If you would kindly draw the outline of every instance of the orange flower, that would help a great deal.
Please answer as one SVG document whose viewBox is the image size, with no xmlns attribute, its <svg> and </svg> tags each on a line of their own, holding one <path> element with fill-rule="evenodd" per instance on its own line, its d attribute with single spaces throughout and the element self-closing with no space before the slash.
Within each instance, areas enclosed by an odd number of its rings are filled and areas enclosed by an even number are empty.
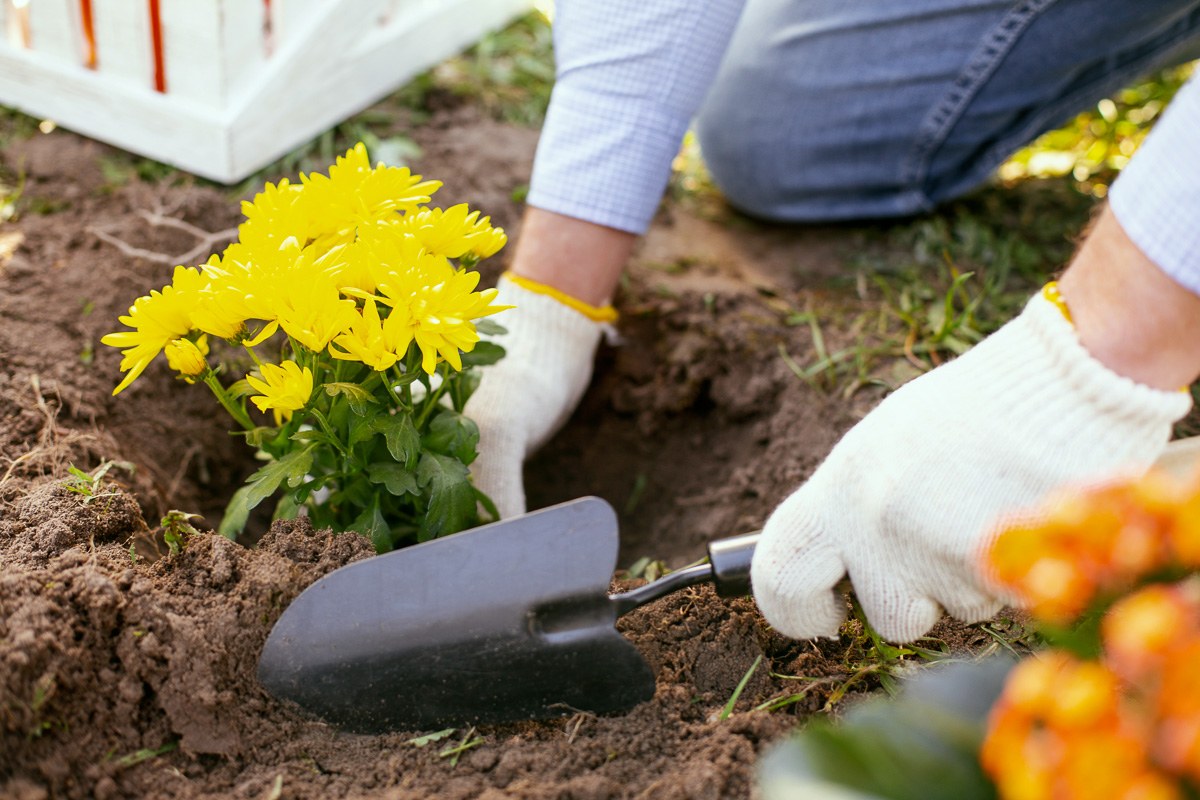
<svg viewBox="0 0 1200 800">
<path fill-rule="evenodd" d="M 1183 800 L 1182 792 L 1178 785 L 1157 772 L 1146 772 L 1133 781 L 1121 796 L 1121 800 Z"/>
<path fill-rule="evenodd" d="M 1172 785 L 1155 772 L 1148 755 L 1148 724 L 1122 695 L 1117 676 L 1100 663 L 1077 660 L 1066 654 L 1053 651 L 1021 662 L 1009 676 L 1005 689 L 990 715 L 987 735 L 980 753 L 980 764 L 996 784 L 1002 800 L 1091 800 L 1102 797 L 1155 800 L 1174 798 L 1167 792 Z"/>
<path fill-rule="evenodd" d="M 1107 661 L 1122 678 L 1131 683 L 1142 681 L 1153 671 L 1157 671 L 1170 651 L 1178 647 L 1181 641 L 1195 635 L 1200 625 L 1200 610 L 1193 599 L 1189 598 L 1180 586 L 1153 585 L 1121 599 L 1110 608 L 1102 622 L 1102 637 Z"/>
<path fill-rule="evenodd" d="M 1175 559 L 1182 565 L 1193 569 L 1200 568 L 1200 492 L 1198 492 L 1177 506 L 1167 530 L 1168 543 Z"/>
<path fill-rule="evenodd" d="M 1056 729 L 1088 731 L 1102 726 L 1116 726 L 1120 693 L 1117 676 L 1098 662 L 1084 661 L 1065 664 L 1056 672 L 1052 695 L 1044 714 L 1047 723 Z"/>
<path fill-rule="evenodd" d="M 1086 609 L 1098 593 L 1111 592 L 1173 564 L 1200 567 L 1200 491 L 1190 501 L 1184 487 L 1163 474 L 1151 473 L 1135 480 L 1071 493 L 1060 493 L 1047 500 L 1037 521 L 1031 523 L 1029 514 L 1000 531 L 985 558 L 984 570 L 992 574 L 1001 585 L 1024 600 L 1039 618 L 1059 624 L 1068 623 Z"/>
<path fill-rule="evenodd" d="M 1196 781 L 1200 781 L 1200 683 L 1196 678 L 1196 665 L 1200 663 L 1200 637 L 1194 636 L 1171 650 L 1164 662 L 1157 694 L 1156 710 L 1159 721 L 1156 751 L 1159 759 L 1167 769 L 1185 773 Z"/>
</svg>

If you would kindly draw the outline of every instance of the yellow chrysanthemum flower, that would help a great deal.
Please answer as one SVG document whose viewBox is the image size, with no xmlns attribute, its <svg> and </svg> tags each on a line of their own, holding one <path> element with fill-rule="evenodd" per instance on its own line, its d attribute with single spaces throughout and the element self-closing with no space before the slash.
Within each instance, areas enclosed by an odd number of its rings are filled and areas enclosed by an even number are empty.
<svg viewBox="0 0 1200 800">
<path fill-rule="evenodd" d="M 402 232 L 399 226 L 377 226 L 363 243 L 373 266 L 373 275 L 377 294 L 373 295 L 356 289 L 343 289 L 349 295 L 374 299 L 392 309 L 382 324 L 382 334 L 392 352 L 402 359 L 411 341 L 416 340 L 422 352 L 422 369 L 433 375 L 439 355 L 456 370 L 462 370 L 460 352 L 472 350 L 479 337 L 471 320 L 499 312 L 511 306 L 491 306 L 496 290 L 474 293 L 480 277 L 476 271 L 456 271 L 445 257 L 425 253 L 416 237 Z"/>
<path fill-rule="evenodd" d="M 187 335 L 192 329 L 190 314 L 198 302 L 200 289 L 197 275 L 186 268 L 179 265 L 174 272 L 174 283 L 140 298 L 130 307 L 128 316 L 120 317 L 120 321 L 136 330 L 116 332 L 102 337 L 101 343 L 124 349 L 120 369 L 128 374 L 113 391 L 114 396 L 130 385 L 169 342 Z"/>
<path fill-rule="evenodd" d="M 490 227 L 486 230 L 475 233 L 468 237 L 468 252 L 480 259 L 488 258 L 496 253 L 505 246 L 507 239 L 504 229 L 496 227 Z M 485 217 L 483 222 L 487 222 L 489 218 Z"/>
<path fill-rule="evenodd" d="M 361 314 L 348 332 L 338 336 L 329 347 L 330 355 L 342 360 L 358 361 L 371 367 L 377 371 L 386 370 L 403 358 L 411 341 L 411 337 L 406 341 L 397 339 L 386 334 L 374 298 L 368 296 Z"/>
<path fill-rule="evenodd" d="M 383 329 L 397 341 L 415 340 L 422 353 L 422 369 L 428 374 L 434 373 L 439 355 L 457 371 L 462 369 L 460 351 L 469 353 L 480 339 L 472 320 L 493 314 L 511 307 L 490 305 L 498 293 L 494 288 L 477 294 L 474 290 L 480 278 L 479 273 L 465 270 L 453 273 L 439 283 L 425 282 L 413 287 L 409 276 L 394 274 L 379 280 L 378 290 L 383 296 L 381 300 L 392 307 Z"/>
<path fill-rule="evenodd" d="M 191 383 L 190 379 L 200 375 L 208 368 L 205 357 L 209 352 L 206 335 L 202 335 L 195 343 L 185 338 L 177 339 L 167 344 L 164 351 L 170 368 L 179 372 Z"/>
<path fill-rule="evenodd" d="M 274 317 L 289 336 L 314 352 L 323 351 L 334 338 L 351 328 L 360 317 L 354 301 L 343 297 L 327 272 L 326 258 L 316 259 L 311 247 L 299 254 L 291 267 L 277 271 L 273 295 Z"/>
<path fill-rule="evenodd" d="M 312 394 L 313 386 L 313 375 L 308 367 L 301 369 L 294 361 L 288 360 L 277 366 L 272 364 L 262 364 L 261 371 L 263 380 L 249 374 L 245 380 L 262 395 L 251 397 L 252 402 L 264 413 L 268 410 L 273 410 L 276 427 L 284 421 L 290 421 L 294 411 L 301 409 L 306 405 Z"/>
<path fill-rule="evenodd" d="M 419 175 L 412 175 L 408 169 L 382 165 L 371 168 L 365 146 L 360 142 L 330 167 L 328 176 L 315 173 L 300 176 L 304 188 L 302 204 L 309 214 L 310 232 L 319 253 L 340 244 L 348 244 L 354 240 L 356 227 L 365 222 L 394 220 L 397 213 L 413 210 L 430 200 L 430 196 L 442 185 L 440 181 L 423 181 Z"/>
<path fill-rule="evenodd" d="M 309 224 L 312 212 L 301 201 L 303 187 L 282 179 L 278 185 L 266 184 L 262 192 L 256 195 L 252 201 L 243 201 L 242 210 L 247 219 L 239 227 L 239 243 L 250 251 L 270 251 L 279 249 L 285 240 L 294 236 L 302 246 L 310 236 Z"/>
<path fill-rule="evenodd" d="M 223 269 L 220 258 L 214 255 L 201 267 L 202 280 L 206 283 L 198 295 L 198 302 L 191 314 L 193 327 L 218 338 L 236 340 L 243 337 L 246 329 L 245 321 L 249 316 L 241 299 L 241 294 L 230 283 L 230 274 Z"/>
<path fill-rule="evenodd" d="M 467 204 L 460 204 L 447 209 L 427 209 L 406 215 L 400 223 L 401 230 L 416 237 L 426 252 L 451 258 L 459 258 L 468 253 L 474 253 L 480 259 L 494 254 L 505 244 L 506 238 L 503 229 L 491 227 L 489 217 L 479 218 L 479 211 L 469 212 Z"/>
<path fill-rule="evenodd" d="M 371 249 L 363 239 L 364 231 L 370 231 L 378 227 L 392 227 L 389 223 L 366 224 L 358 228 L 358 236 L 354 241 L 342 247 L 336 258 L 327 260 L 326 274 L 339 289 L 355 289 L 368 294 L 374 291 L 375 287 L 374 273 L 377 267 Z"/>
</svg>

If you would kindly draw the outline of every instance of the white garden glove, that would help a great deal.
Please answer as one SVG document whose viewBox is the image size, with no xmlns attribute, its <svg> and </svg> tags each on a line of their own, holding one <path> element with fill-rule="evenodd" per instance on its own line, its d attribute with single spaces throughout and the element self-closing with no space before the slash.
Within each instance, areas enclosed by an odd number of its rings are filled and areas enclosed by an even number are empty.
<svg viewBox="0 0 1200 800">
<path fill-rule="evenodd" d="M 498 283 L 499 294 L 494 303 L 517 306 L 492 317 L 509 332 L 495 339 L 507 352 L 496 365 L 485 368 L 480 386 L 467 403 L 464 413 L 478 425 L 480 433 L 479 456 L 470 468 L 475 485 L 495 502 L 502 519 L 525 513 L 526 505 L 522 472 L 523 461 L 547 441 L 564 424 L 577 405 L 590 381 L 595 353 L 604 325 L 588 317 L 585 312 L 611 313 L 611 309 L 596 309 L 568 298 L 560 299 L 523 287 L 506 275 Z M 566 302 L 574 302 L 580 310 L 570 307 Z M 535 288 L 539 284 L 521 281 Z"/>
<path fill-rule="evenodd" d="M 1186 415 L 1192 403 L 1188 393 L 1155 390 L 1113 373 L 1084 350 L 1064 312 L 1042 293 L 1030 301 L 1021 315 L 967 353 L 898 389 L 844 436 L 807 483 L 785 500 L 769 518 L 752 562 L 753 593 L 766 620 L 780 632 L 794 638 L 834 637 L 845 616 L 845 602 L 832 588 L 847 572 L 869 621 L 884 638 L 904 643 L 924 635 L 946 611 L 967 623 L 987 619 L 1001 607 L 982 587 L 977 565 L 984 538 L 1001 513 L 1029 506 L 1061 484 L 1106 476 L 1117 470 L 1147 470 L 1170 438 L 1172 423 Z"/>
</svg>

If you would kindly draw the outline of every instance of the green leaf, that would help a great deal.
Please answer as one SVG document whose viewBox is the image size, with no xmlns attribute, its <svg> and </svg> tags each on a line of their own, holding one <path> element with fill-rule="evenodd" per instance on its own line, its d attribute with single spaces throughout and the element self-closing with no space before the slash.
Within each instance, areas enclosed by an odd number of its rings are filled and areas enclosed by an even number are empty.
<svg viewBox="0 0 1200 800">
<path fill-rule="evenodd" d="M 244 529 L 250 509 L 247 503 L 247 497 L 251 487 L 245 484 L 234 493 L 226 507 L 222 520 L 217 530 L 218 533 L 231 540 L 236 540 L 237 535 Z"/>
<path fill-rule="evenodd" d="M 393 388 L 399 388 L 413 383 L 423 374 L 419 369 L 415 369 L 397 378 L 393 379 Z"/>
<path fill-rule="evenodd" d="M 476 497 L 477 502 L 484 507 L 485 511 L 490 515 L 493 521 L 498 521 L 500 517 L 497 507 L 488 495 L 483 492 L 473 485 L 472 487 Z"/>
<path fill-rule="evenodd" d="M 473 350 L 462 354 L 462 361 L 464 369 L 469 367 L 493 365 L 505 356 L 505 349 L 499 345 L 486 341 L 478 341 Z"/>
<path fill-rule="evenodd" d="M 313 441 L 331 444 L 332 440 L 324 432 L 317 430 L 301 430 L 291 435 L 289 439 L 297 441 Z"/>
<path fill-rule="evenodd" d="M 431 422 L 428 434 L 422 438 L 423 448 L 445 455 L 453 456 L 465 465 L 472 463 L 477 456 L 476 447 L 479 441 L 479 431 L 476 423 L 456 411 L 445 409 L 438 412 Z"/>
<path fill-rule="evenodd" d="M 404 743 L 415 745 L 417 747 L 422 747 L 430 743 L 444 739 L 456 732 L 457 728 L 450 728 L 408 740 Z"/>
<path fill-rule="evenodd" d="M 482 379 L 482 373 L 477 370 L 468 369 L 449 378 L 453 383 L 451 394 L 454 408 L 461 413 L 467 402 L 479 386 Z"/>
<path fill-rule="evenodd" d="M 233 399 L 238 399 L 255 393 L 256 391 L 248 382 L 244 377 L 230 385 L 225 391 Z"/>
<path fill-rule="evenodd" d="M 404 464 L 409 469 L 414 468 L 420 449 L 420 440 L 410 415 L 405 412 L 392 415 L 381 415 L 375 418 L 372 424 L 374 430 L 384 434 L 389 452 L 396 461 Z"/>
<path fill-rule="evenodd" d="M 334 479 L 329 475 L 316 475 L 312 480 L 302 483 L 287 494 L 292 497 L 294 502 L 300 505 L 304 504 L 312 493 Z M 319 452 L 314 455 L 320 456 Z"/>
<path fill-rule="evenodd" d="M 303 502 L 298 500 L 292 493 L 287 493 L 282 496 L 278 502 L 271 520 L 291 520 L 296 519 L 299 514 L 300 509 L 304 506 Z"/>
<path fill-rule="evenodd" d="M 997 658 L 986 662 L 928 668 L 907 684 L 897 699 L 879 698 L 858 704 L 837 724 L 823 720 L 811 723 L 761 762 L 759 787 L 764 800 L 789 800 L 794 797 L 840 796 L 900 800 L 995 800 L 995 790 L 980 768 L 976 755 L 984 734 L 988 710 L 999 694 L 1011 661 Z"/>
<path fill-rule="evenodd" d="M 247 444 L 257 449 L 262 448 L 264 444 L 278 432 L 274 427 L 259 426 L 247 431 L 232 431 L 233 435 L 245 436 Z"/>
<path fill-rule="evenodd" d="M 300 484 L 311 466 L 313 458 L 312 450 L 316 445 L 310 444 L 265 465 L 250 476 L 246 504 L 248 509 L 253 509 L 264 499 L 269 496 L 286 480 L 289 486 L 294 488 Z"/>
<path fill-rule="evenodd" d="M 378 462 L 368 465 L 367 470 L 368 478 L 372 483 L 383 484 L 388 492 L 393 495 L 400 496 L 407 494 L 419 494 L 420 490 L 416 475 L 409 471 L 401 464 L 386 462 Z"/>
<path fill-rule="evenodd" d="M 367 415 L 356 413 L 351 413 L 349 424 L 349 436 L 348 443 L 351 448 L 359 443 L 367 440 L 373 437 L 376 433 L 373 423 L 375 419 L 375 415 Z"/>
<path fill-rule="evenodd" d="M 342 382 L 332 382 L 324 384 L 324 388 L 327 394 L 332 397 L 339 395 L 345 396 L 353 412 L 365 415 L 367 406 L 378 402 L 371 393 L 364 389 L 358 384 Z"/>
<path fill-rule="evenodd" d="M 389 552 L 392 548 L 390 529 L 381 514 L 379 496 L 375 495 L 371 504 L 349 527 L 349 529 L 358 532 L 370 540 L 374 546 L 377 553 Z"/>
<path fill-rule="evenodd" d="M 488 318 L 481 318 L 474 321 L 476 329 L 479 333 L 487 335 L 502 335 L 508 333 L 507 329 L 492 320 Z"/>
<path fill-rule="evenodd" d="M 424 541 L 457 532 L 466 528 L 474 521 L 476 502 L 474 488 L 470 481 L 468 468 L 453 457 L 426 451 L 421 454 L 417 472 L 419 486 L 430 489 L 430 499 L 427 513 L 418 530 L 418 541 Z"/>
</svg>

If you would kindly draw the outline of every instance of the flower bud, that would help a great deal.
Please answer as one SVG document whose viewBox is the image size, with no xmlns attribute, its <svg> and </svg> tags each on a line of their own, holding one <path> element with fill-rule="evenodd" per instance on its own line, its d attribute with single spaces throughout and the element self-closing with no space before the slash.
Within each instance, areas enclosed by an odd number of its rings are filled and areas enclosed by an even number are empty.
<svg viewBox="0 0 1200 800">
<path fill-rule="evenodd" d="M 196 377 L 203 373 L 208 367 L 204 357 L 208 347 L 202 336 L 203 350 L 195 343 L 185 338 L 176 339 L 166 345 L 165 352 L 169 366 L 187 377 Z"/>
</svg>

